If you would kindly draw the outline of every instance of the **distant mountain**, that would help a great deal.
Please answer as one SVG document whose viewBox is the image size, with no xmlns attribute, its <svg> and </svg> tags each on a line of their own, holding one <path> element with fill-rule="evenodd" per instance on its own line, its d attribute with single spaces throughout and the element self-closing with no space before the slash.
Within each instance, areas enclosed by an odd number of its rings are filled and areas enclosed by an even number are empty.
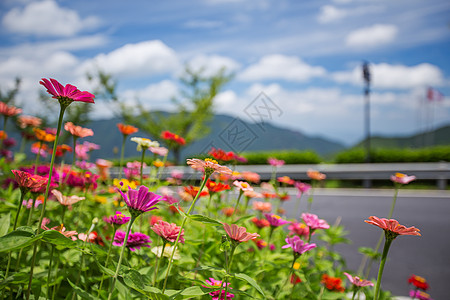
<svg viewBox="0 0 450 300">
<path fill-rule="evenodd" d="M 297 150 L 312 150 L 316 152 L 320 155 L 325 155 L 344 150 L 345 146 L 339 142 L 316 136 L 310 136 L 299 131 L 292 130 L 275 126 L 269 123 L 262 123 L 254 124 L 226 115 L 216 115 L 208 124 L 211 130 L 210 134 L 201 140 L 191 144 L 182 151 L 182 158 L 195 154 L 205 153 L 211 149 L 211 147 L 221 148 L 227 151 L 233 151 L 240 153 L 247 151 L 258 151 L 290 149 Z M 92 128 L 95 136 L 83 139 L 100 145 L 101 149 L 92 152 L 91 159 L 102 158 L 110 159 L 119 157 L 119 153 L 122 141 L 122 136 L 118 130 L 116 124 L 122 121 L 115 119 L 109 119 L 105 120 L 94 120 L 84 127 Z M 125 157 L 140 156 L 136 149 L 136 144 L 128 140 L 125 147 Z M 153 138 L 139 132 L 132 136 L 146 137 Z M 158 136 L 154 139 L 160 140 Z"/>
<path fill-rule="evenodd" d="M 420 148 L 434 146 L 439 146 L 450 145 L 450 125 L 447 125 L 434 130 L 406 136 L 394 136 L 390 137 L 376 136 L 372 136 L 370 141 L 372 149 L 383 148 L 383 149 L 396 148 Z M 363 147 L 366 140 L 363 140 L 351 148 Z"/>
</svg>

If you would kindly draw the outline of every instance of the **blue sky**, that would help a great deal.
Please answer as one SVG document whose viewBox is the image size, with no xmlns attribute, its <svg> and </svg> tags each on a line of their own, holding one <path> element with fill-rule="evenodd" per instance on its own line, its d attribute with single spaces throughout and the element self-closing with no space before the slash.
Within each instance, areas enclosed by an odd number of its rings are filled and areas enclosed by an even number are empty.
<svg viewBox="0 0 450 300">
<path fill-rule="evenodd" d="M 319 1 L 277 0 L 225 0 L 159 1 L 137 0 L 127 2 L 99 0 L 55 1 L 3 0 L 0 4 L 0 90 L 11 87 L 15 76 L 24 80 L 18 100 L 28 114 L 35 113 L 38 93 L 44 89 L 38 84 L 40 77 L 53 77 L 64 83 L 71 83 L 83 90 L 90 90 L 94 84 L 87 81 L 85 73 L 99 68 L 114 75 L 118 81 L 120 98 L 131 105 L 139 101 L 150 109 L 173 109 L 170 99 L 180 91 L 178 79 L 186 63 L 195 69 L 204 68 L 205 74 L 212 74 L 223 67 L 236 75 L 216 98 L 216 112 L 229 114 L 244 119 L 249 119 L 244 110 L 263 91 L 283 112 L 270 120 L 280 126 L 330 138 L 349 144 L 357 142 L 364 135 L 361 63 L 369 60 L 372 73 L 372 134 L 400 135 L 412 133 L 422 129 L 450 123 L 450 2 L 434 0 L 337 0 Z M 424 104 L 425 93 L 428 86 L 438 89 L 446 96 L 442 102 Z M 93 117 L 100 118 L 111 116 L 112 111 L 107 104 L 97 100 Z"/>
</svg>

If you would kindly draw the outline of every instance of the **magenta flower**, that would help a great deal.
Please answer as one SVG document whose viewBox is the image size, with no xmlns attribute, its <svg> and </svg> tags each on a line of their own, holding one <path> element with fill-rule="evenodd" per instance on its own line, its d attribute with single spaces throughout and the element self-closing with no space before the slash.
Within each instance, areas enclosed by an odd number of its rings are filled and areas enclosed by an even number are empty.
<svg viewBox="0 0 450 300">
<path fill-rule="evenodd" d="M 270 226 L 275 227 L 283 226 L 283 225 L 291 223 L 290 221 L 287 221 L 283 219 L 279 216 L 271 213 L 265 213 L 264 215 L 268 221 L 270 225 Z"/>
<path fill-rule="evenodd" d="M 293 222 L 292 224 L 288 226 L 289 232 L 290 230 L 289 235 L 295 235 L 302 236 L 306 238 L 308 238 L 310 230 L 309 231 L 309 227 L 302 223 Z"/>
<path fill-rule="evenodd" d="M 72 103 L 70 102 L 77 101 L 90 103 L 94 103 L 95 96 L 89 92 L 83 91 L 78 90 L 74 85 L 68 84 L 64 86 L 54 79 L 50 78 L 50 80 L 43 78 L 42 77 L 42 81 L 38 82 L 42 85 L 48 90 L 46 91 L 54 97 L 51 98 L 58 99 L 61 103 L 61 99 L 62 101 Z"/>
<path fill-rule="evenodd" d="M 357 276 L 354 277 L 348 273 L 344 272 L 344 274 L 353 285 L 357 287 L 374 286 L 374 284 L 370 281 L 361 279 Z"/>
<path fill-rule="evenodd" d="M 319 219 L 317 215 L 308 213 L 303 213 L 301 216 L 301 217 L 305 223 L 310 229 L 310 230 L 321 229 L 327 229 L 330 227 L 326 221 L 322 219 Z"/>
<path fill-rule="evenodd" d="M 129 234 L 126 246 L 127 247 L 132 251 L 135 251 L 141 248 L 141 247 L 145 247 L 150 248 L 149 242 L 150 243 L 152 243 L 149 236 L 139 232 L 134 232 L 136 233 L 131 233 Z M 115 233 L 113 244 L 115 246 L 122 246 L 125 238 L 126 232 L 119 230 Z"/>
<path fill-rule="evenodd" d="M 212 296 L 212 300 L 228 300 L 234 298 L 234 294 L 229 293 L 229 291 L 225 296 L 225 289 L 221 289 L 210 293 L 208 294 Z M 215 287 L 221 287 L 226 288 L 224 287 L 231 285 L 228 282 L 226 286 L 224 282 L 223 284 L 222 281 L 216 280 L 213 278 L 209 278 L 209 280 L 205 280 L 207 284 L 208 284 Z"/>
<path fill-rule="evenodd" d="M 412 181 L 416 179 L 416 176 L 409 176 L 405 174 L 401 173 L 395 173 L 395 175 L 391 175 L 390 180 L 396 183 L 403 184 L 407 184 Z"/>
<path fill-rule="evenodd" d="M 433 300 L 429 294 L 422 291 L 416 290 L 410 290 L 410 292 L 409 294 L 412 299 L 425 300 Z"/>
<path fill-rule="evenodd" d="M 298 236 L 294 236 L 291 238 L 287 237 L 285 240 L 287 244 L 287 245 L 282 246 L 283 249 L 287 248 L 291 248 L 294 252 L 294 254 L 300 255 L 316 247 L 317 247 L 315 243 L 306 243 Z"/>
<path fill-rule="evenodd" d="M 126 223 L 130 220 L 130 217 L 128 217 L 124 216 L 121 212 L 117 211 L 116 211 L 115 215 L 110 216 L 108 217 L 104 217 L 104 221 L 109 224 L 114 225 L 122 225 Z"/>
<path fill-rule="evenodd" d="M 268 158 L 268 160 L 267 160 L 270 165 L 276 167 L 282 166 L 286 163 L 285 162 L 284 160 L 279 160 L 275 158 Z"/>
<path fill-rule="evenodd" d="M 311 185 L 298 181 L 299 182 L 295 182 L 294 185 L 297 189 L 299 193 L 298 192 L 298 197 L 301 197 L 303 193 L 308 193 L 311 188 Z"/>
<path fill-rule="evenodd" d="M 174 223 L 170 223 L 160 220 L 150 228 L 158 235 L 161 236 L 164 240 L 172 242 L 175 242 L 179 233 L 181 228 Z M 184 228 L 181 232 L 180 239 L 179 237 L 179 242 L 184 243 Z"/>
<path fill-rule="evenodd" d="M 122 196 L 131 213 L 135 213 L 138 214 L 157 209 L 155 206 L 158 202 L 162 200 L 162 196 L 149 192 L 148 188 L 144 186 L 140 186 L 138 190 L 133 189 L 129 188 L 127 194 L 126 194 L 119 189 L 117 189 Z"/>
</svg>

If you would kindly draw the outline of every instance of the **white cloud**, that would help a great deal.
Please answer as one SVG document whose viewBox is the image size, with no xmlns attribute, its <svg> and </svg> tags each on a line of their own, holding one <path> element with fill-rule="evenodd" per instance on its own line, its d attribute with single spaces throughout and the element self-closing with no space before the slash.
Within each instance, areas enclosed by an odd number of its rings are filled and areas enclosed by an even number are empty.
<svg viewBox="0 0 450 300">
<path fill-rule="evenodd" d="M 197 55 L 188 61 L 187 65 L 195 71 L 202 71 L 202 74 L 206 76 L 211 76 L 215 74 L 224 68 L 226 71 L 226 73 L 235 72 L 240 68 L 240 64 L 234 60 L 228 57 L 217 55 Z"/>
<path fill-rule="evenodd" d="M 173 72 L 180 67 L 177 55 L 174 50 L 170 48 L 162 42 L 158 40 L 151 40 L 133 44 L 127 44 L 106 54 L 102 53 L 84 63 L 80 69 L 81 74 L 87 71 L 94 71 L 99 68 L 114 75 L 134 77 L 161 74 Z"/>
<path fill-rule="evenodd" d="M 388 44 L 394 41 L 396 37 L 398 32 L 398 28 L 394 25 L 384 24 L 376 24 L 371 26 L 358 29 L 354 31 L 347 35 L 346 42 L 347 46 L 356 48 L 363 49 L 371 48 Z"/>
<path fill-rule="evenodd" d="M 328 23 L 333 22 L 339 20 L 343 18 L 348 14 L 347 10 L 335 7 L 336 6 L 329 5 L 325 5 L 320 8 L 320 15 L 319 13 L 318 19 L 319 23 Z"/>
<path fill-rule="evenodd" d="M 169 80 L 163 80 L 163 81 L 153 84 L 148 85 L 142 89 L 134 90 L 127 90 L 120 94 L 120 98 L 124 100 L 127 103 L 132 103 L 136 100 L 145 105 L 149 105 L 154 104 L 159 102 L 163 104 L 170 104 L 170 100 L 178 94 L 178 87 L 173 81 Z"/>
<path fill-rule="evenodd" d="M 326 70 L 319 66 L 312 66 L 307 64 L 297 57 L 293 56 L 287 56 L 277 54 L 273 55 L 269 55 L 265 56 L 257 63 L 248 67 L 238 75 L 238 79 L 246 81 L 271 80 L 278 79 L 300 82 L 309 80 L 314 77 L 321 77 L 326 74 Z"/>
<path fill-rule="evenodd" d="M 427 86 L 427 85 L 438 86 L 445 84 L 444 76 L 441 70 L 435 65 L 424 63 L 415 66 L 395 65 L 384 63 L 379 64 L 371 64 L 370 67 L 372 78 L 372 86 L 376 88 L 406 89 Z M 343 83 L 349 83 L 357 85 L 362 85 L 363 83 L 361 67 L 355 67 L 353 70 L 345 72 L 337 72 L 332 74 L 332 78 L 338 82 Z"/>
<path fill-rule="evenodd" d="M 95 17 L 80 18 L 77 12 L 66 8 L 59 7 L 57 3 L 53 0 L 45 0 L 37 2 L 31 2 L 22 9 L 18 8 L 14 8 L 5 14 L 2 20 L 3 26 L 10 31 L 15 33 L 28 34 L 40 36 L 72 36 L 85 29 L 89 29 L 95 27 L 99 24 L 99 19 Z"/>
</svg>

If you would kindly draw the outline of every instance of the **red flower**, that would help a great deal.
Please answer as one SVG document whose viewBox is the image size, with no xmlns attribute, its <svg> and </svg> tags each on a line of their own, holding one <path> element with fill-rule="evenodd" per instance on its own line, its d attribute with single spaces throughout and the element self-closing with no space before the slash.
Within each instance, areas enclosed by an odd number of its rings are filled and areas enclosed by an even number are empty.
<svg viewBox="0 0 450 300">
<path fill-rule="evenodd" d="M 207 186 L 206 187 L 210 193 L 215 193 L 230 189 L 230 186 L 227 184 L 225 184 L 218 182 L 213 181 L 208 179 L 205 186 Z"/>
<path fill-rule="evenodd" d="M 27 172 L 18 170 L 11 170 L 15 177 L 15 180 L 22 190 L 23 189 L 27 191 L 29 190 L 33 191 L 37 191 L 46 186 L 47 184 L 47 178 L 43 177 L 39 175 L 33 175 Z"/>
<path fill-rule="evenodd" d="M 255 218 L 252 218 L 252 222 L 259 228 L 269 227 L 270 225 L 269 221 L 266 219 L 258 219 L 257 217 L 253 217 Z"/>
<path fill-rule="evenodd" d="M 321 283 L 324 284 L 327 289 L 331 291 L 344 292 L 345 289 L 341 286 L 342 282 L 342 280 L 341 278 L 328 276 L 327 274 L 323 274 L 322 277 Z"/>
<path fill-rule="evenodd" d="M 165 139 L 166 140 L 175 142 L 177 144 L 182 146 L 185 145 L 186 142 L 184 138 L 180 137 L 180 136 L 169 131 L 163 131 L 161 134 L 161 138 Z"/>
<path fill-rule="evenodd" d="M 413 284 L 417 289 L 421 289 L 425 291 L 428 290 L 429 286 L 425 279 L 425 278 L 418 276 L 413 274 L 408 280 L 409 285 L 410 284 Z"/>
<path fill-rule="evenodd" d="M 295 285 L 302 282 L 302 280 L 297 275 L 293 274 L 292 274 L 290 278 L 290 280 L 291 284 Z"/>
</svg>

